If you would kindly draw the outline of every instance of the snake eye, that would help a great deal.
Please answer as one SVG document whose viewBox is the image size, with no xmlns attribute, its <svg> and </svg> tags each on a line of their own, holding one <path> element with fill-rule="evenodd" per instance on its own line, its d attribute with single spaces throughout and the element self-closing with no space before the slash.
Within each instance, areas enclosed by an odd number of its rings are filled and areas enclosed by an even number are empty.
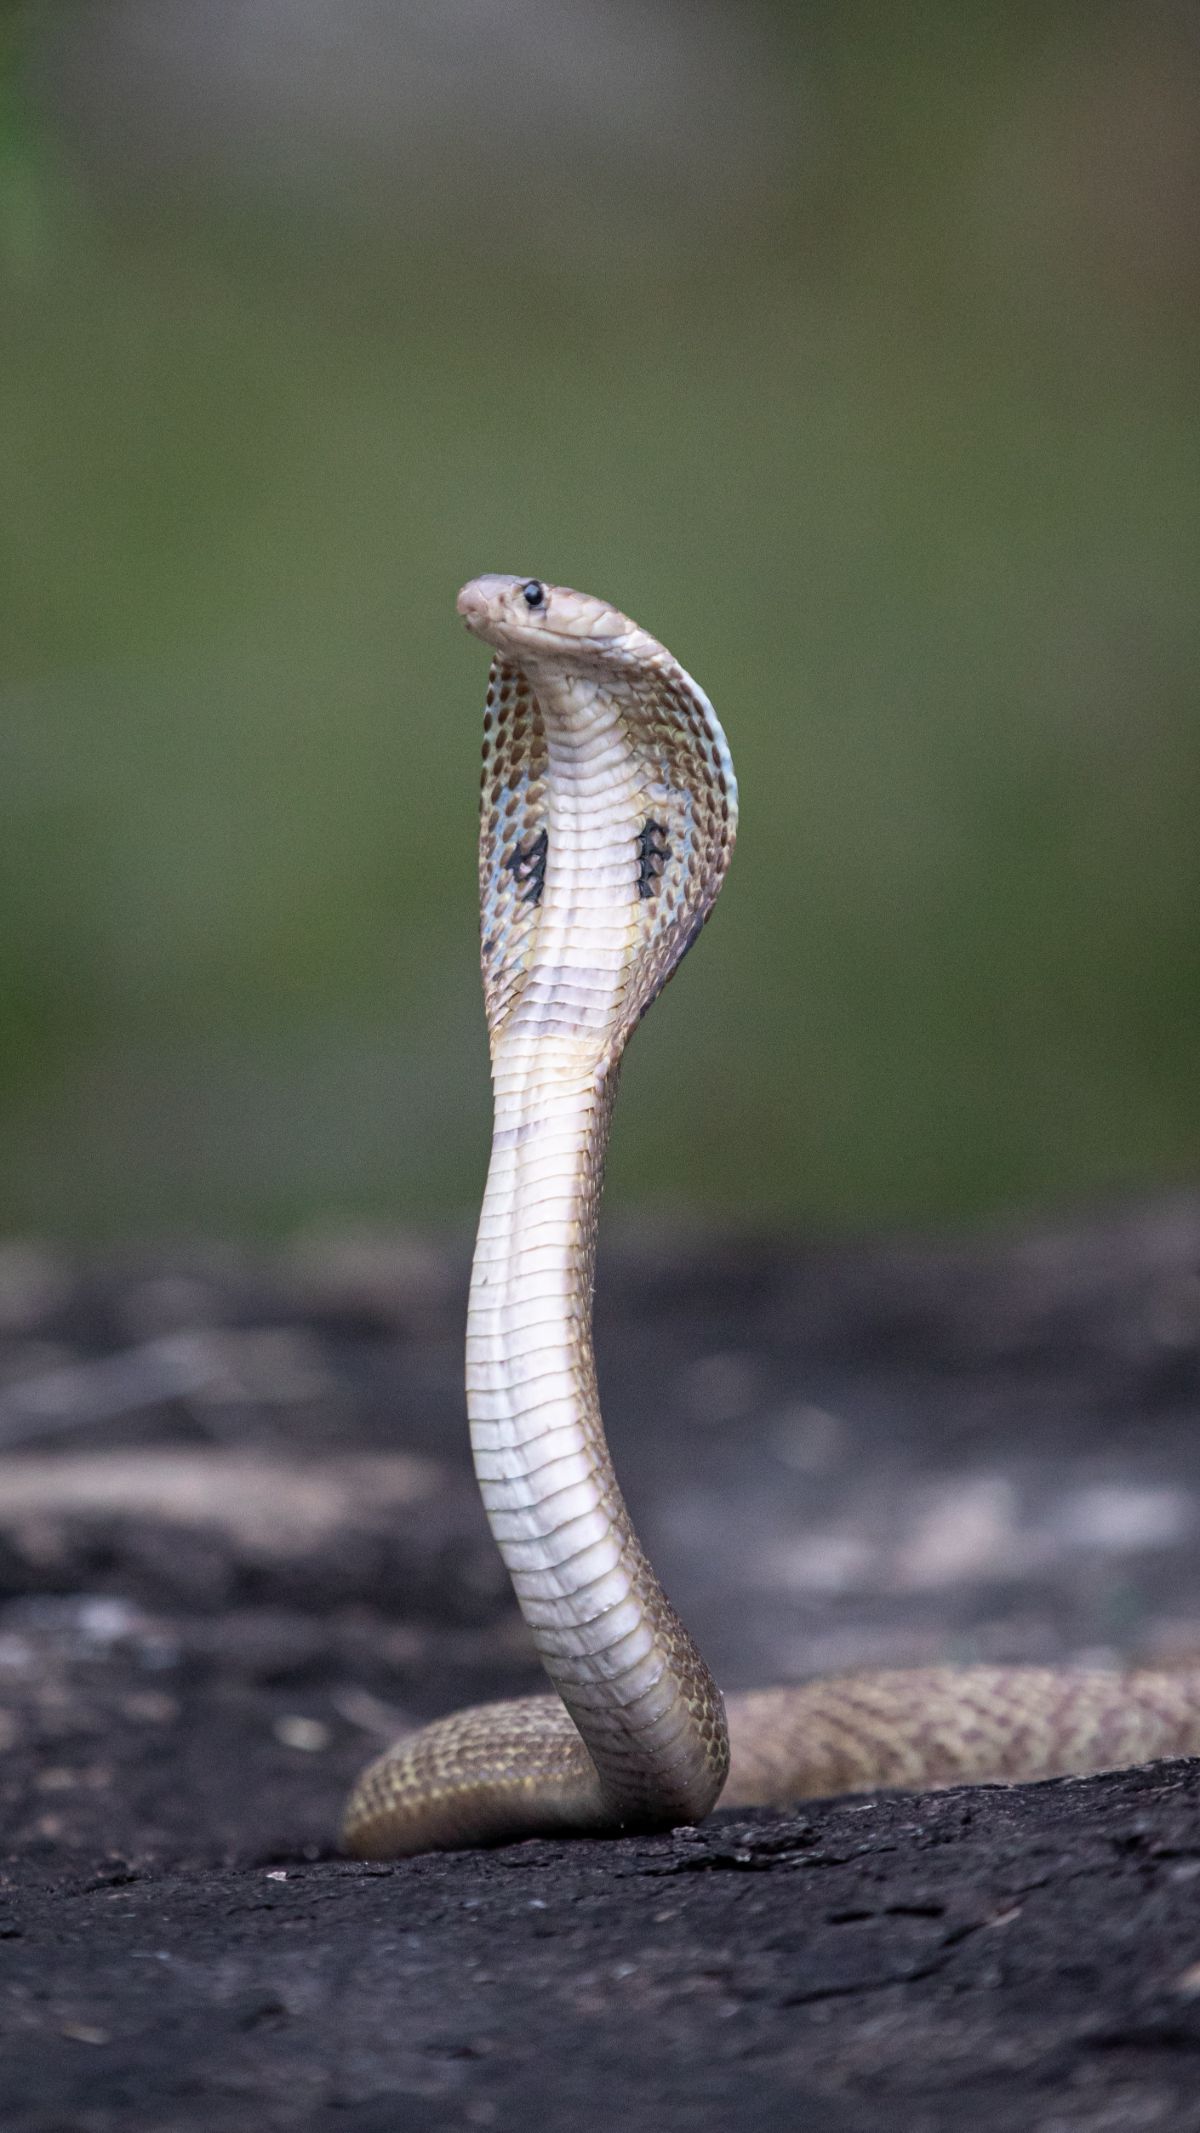
<svg viewBox="0 0 1200 2133">
<path fill-rule="evenodd" d="M 523 584 L 522 591 L 525 602 L 530 609 L 538 609 L 544 604 L 545 596 L 545 587 L 540 581 L 532 579 Z"/>
</svg>

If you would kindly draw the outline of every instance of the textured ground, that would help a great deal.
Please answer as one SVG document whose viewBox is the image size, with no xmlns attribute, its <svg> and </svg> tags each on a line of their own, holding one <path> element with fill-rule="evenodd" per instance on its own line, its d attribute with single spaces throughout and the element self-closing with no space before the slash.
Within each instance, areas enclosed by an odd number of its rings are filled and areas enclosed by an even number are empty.
<svg viewBox="0 0 1200 2133">
<path fill-rule="evenodd" d="M 697 2128 L 1093 2133 L 1200 2125 L 1200 1765 L 1080 1783 L 810 1806 L 790 1817 L 717 1815 L 702 1831 L 608 1845 L 536 1845 L 375 1868 L 338 1861 L 329 1841 L 347 1780 L 386 1736 L 463 1699 L 538 1685 L 469 1483 L 459 1385 L 465 1254 L 404 1241 L 301 1249 L 269 1267 L 208 1254 L 83 1274 L 25 1246 L 0 1253 L 0 2118 L 13 2133 L 234 2133 L 243 2128 Z M 729 1686 L 866 1661 L 1078 1654 L 1188 1659 L 1200 1654 L 1200 1204 L 1181 1203 L 988 1250 L 818 1249 L 628 1238 L 602 1266 L 600 1356 L 611 1432 L 638 1521 L 675 1597 Z"/>
</svg>

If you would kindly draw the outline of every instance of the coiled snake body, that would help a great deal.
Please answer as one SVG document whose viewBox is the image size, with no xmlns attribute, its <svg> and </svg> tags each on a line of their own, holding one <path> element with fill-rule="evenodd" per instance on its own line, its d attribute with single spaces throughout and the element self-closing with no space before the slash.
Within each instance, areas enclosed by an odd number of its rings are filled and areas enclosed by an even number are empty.
<svg viewBox="0 0 1200 2133">
<path fill-rule="evenodd" d="M 629 1036 L 711 912 L 737 832 L 736 784 L 725 738 L 708 699 L 662 645 L 604 602 L 533 580 L 486 575 L 463 588 L 458 613 L 494 650 L 485 715 L 480 854 L 483 977 L 495 1096 L 495 1135 L 473 1269 L 467 1328 L 466 1384 L 474 1462 L 487 1514 L 534 1642 L 557 1693 L 476 1707 L 431 1724 L 383 1755 L 362 1775 L 345 1813 L 344 1844 L 361 1857 L 384 1857 L 553 1832 L 606 1833 L 695 1822 L 718 1801 L 743 1806 L 874 1787 L 1052 1776 L 1200 1751 L 1200 1675 L 1008 1667 L 876 1672 L 723 1698 L 638 1544 L 612 1468 L 602 1426 L 590 1336 L 598 1200 L 620 1059 Z"/>
</svg>

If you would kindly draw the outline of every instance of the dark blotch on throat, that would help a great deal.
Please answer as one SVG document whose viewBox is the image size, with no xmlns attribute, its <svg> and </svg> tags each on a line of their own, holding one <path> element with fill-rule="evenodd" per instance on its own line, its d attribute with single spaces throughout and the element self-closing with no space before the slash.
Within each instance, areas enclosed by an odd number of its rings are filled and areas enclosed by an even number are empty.
<svg viewBox="0 0 1200 2133">
<path fill-rule="evenodd" d="M 639 860 L 638 893 L 640 899 L 648 899 L 656 892 L 666 861 L 672 856 L 671 849 L 667 843 L 665 826 L 648 819 L 636 839 Z"/>
<path fill-rule="evenodd" d="M 548 832 L 543 828 L 527 846 L 517 846 L 503 864 L 512 874 L 521 891 L 519 901 L 536 906 L 540 904 L 544 892 L 548 847 Z"/>
</svg>

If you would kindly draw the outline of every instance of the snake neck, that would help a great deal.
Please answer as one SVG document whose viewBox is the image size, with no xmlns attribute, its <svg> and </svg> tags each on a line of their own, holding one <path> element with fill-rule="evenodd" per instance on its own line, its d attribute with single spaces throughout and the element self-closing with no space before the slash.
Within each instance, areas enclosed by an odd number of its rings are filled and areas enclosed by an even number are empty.
<svg viewBox="0 0 1200 2133">
<path fill-rule="evenodd" d="M 640 772 L 611 699 L 575 690 L 561 718 L 546 717 L 548 814 L 539 916 L 518 999 L 493 1042 L 494 1140 L 473 1268 L 467 1332 L 467 1399 L 475 1466 L 487 1515 L 539 1654 L 589 1752 L 596 1774 L 596 1823 L 672 1824 L 706 1814 L 719 1792 L 727 1760 L 723 1705 L 707 1668 L 666 1598 L 636 1538 L 613 1471 L 600 1415 L 592 1340 L 592 1299 L 597 1218 L 619 1055 L 611 1034 L 621 1024 L 639 902 Z"/>
</svg>

